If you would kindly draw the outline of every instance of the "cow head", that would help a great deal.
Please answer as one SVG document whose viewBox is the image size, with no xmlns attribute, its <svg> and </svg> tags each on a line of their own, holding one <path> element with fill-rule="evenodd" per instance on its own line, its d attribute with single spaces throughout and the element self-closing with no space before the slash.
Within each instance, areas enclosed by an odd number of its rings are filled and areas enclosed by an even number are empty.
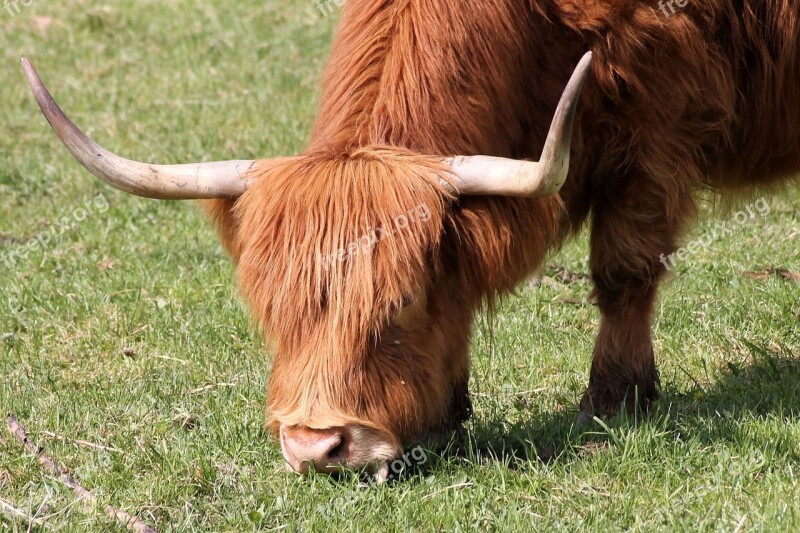
<svg viewBox="0 0 800 533">
<path fill-rule="evenodd" d="M 275 354 L 269 386 L 268 419 L 290 467 L 300 473 L 366 467 L 385 477 L 388 464 L 409 442 L 452 429 L 468 416 L 468 342 L 471 321 L 485 291 L 465 278 L 462 234 L 469 234 L 452 207 L 462 196 L 546 197 L 557 193 L 567 176 L 572 124 L 579 92 L 590 62 L 589 53 L 578 66 L 560 101 L 540 162 L 529 162 L 482 156 L 421 155 L 396 147 L 359 147 L 345 153 L 309 152 L 291 158 L 165 166 L 132 162 L 104 150 L 76 127 L 61 111 L 28 61 L 22 62 L 39 107 L 69 150 L 93 174 L 125 192 L 158 199 L 207 199 L 207 209 L 217 221 L 224 244 L 236 262 L 240 287 Z"/>
</svg>

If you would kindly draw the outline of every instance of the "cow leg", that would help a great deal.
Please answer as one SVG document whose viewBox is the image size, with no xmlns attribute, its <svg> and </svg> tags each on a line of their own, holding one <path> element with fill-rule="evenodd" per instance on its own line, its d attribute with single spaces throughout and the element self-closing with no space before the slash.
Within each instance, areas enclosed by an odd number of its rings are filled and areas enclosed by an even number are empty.
<svg viewBox="0 0 800 533">
<path fill-rule="evenodd" d="M 581 411 L 590 415 L 613 416 L 624 406 L 629 413 L 638 407 L 645 408 L 658 397 L 659 378 L 655 363 L 651 332 L 651 320 L 659 282 L 667 271 L 668 257 L 675 249 L 675 240 L 680 224 L 694 213 L 694 205 L 690 197 L 670 198 L 664 189 L 646 190 L 655 183 L 646 179 L 631 179 L 626 182 L 634 185 L 628 193 L 616 191 L 607 198 L 597 201 L 593 207 L 593 222 L 591 238 L 591 270 L 594 286 L 594 296 L 602 315 L 601 322 L 593 353 L 589 386 L 581 402 Z"/>
</svg>

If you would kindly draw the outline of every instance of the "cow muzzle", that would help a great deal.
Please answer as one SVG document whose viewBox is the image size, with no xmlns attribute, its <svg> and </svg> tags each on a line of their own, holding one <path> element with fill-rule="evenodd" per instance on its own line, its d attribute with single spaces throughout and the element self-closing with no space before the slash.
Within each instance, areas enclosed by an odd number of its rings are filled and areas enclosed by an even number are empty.
<svg viewBox="0 0 800 533">
<path fill-rule="evenodd" d="M 399 454 L 399 447 L 388 437 L 373 429 L 361 426 L 352 425 L 340 427 L 319 429 L 302 426 L 280 426 L 280 443 L 283 456 L 289 469 L 302 475 L 307 475 L 313 472 L 326 473 L 333 473 L 345 470 L 365 470 L 375 475 L 380 483 L 388 478 L 388 463 Z"/>
</svg>

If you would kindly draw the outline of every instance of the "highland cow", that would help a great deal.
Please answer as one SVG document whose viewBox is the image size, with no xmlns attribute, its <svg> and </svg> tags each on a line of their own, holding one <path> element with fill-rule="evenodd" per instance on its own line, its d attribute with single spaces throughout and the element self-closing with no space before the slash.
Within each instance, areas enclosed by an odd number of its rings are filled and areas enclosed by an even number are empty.
<svg viewBox="0 0 800 533">
<path fill-rule="evenodd" d="M 28 62 L 23 64 L 41 108 L 73 155 L 98 177 L 127 192 L 154 198 L 202 199 L 235 263 L 241 291 L 275 350 L 268 396 L 269 420 L 288 464 L 298 472 L 367 467 L 385 477 L 388 462 L 408 444 L 433 433 L 450 430 L 469 416 L 469 338 L 474 314 L 535 272 L 547 254 L 590 220 L 593 293 L 602 315 L 582 411 L 606 415 L 646 405 L 657 397 L 658 377 L 650 335 L 656 289 L 667 270 L 659 259 L 674 252 L 679 236 L 695 214 L 694 192 L 709 188 L 728 193 L 778 184 L 800 170 L 800 0 L 697 0 L 665 17 L 654 0 L 348 0 L 344 6 L 325 77 L 319 114 L 306 151 L 283 159 L 174 166 L 147 165 L 124 160 L 98 147 L 61 113 Z M 423 205 L 427 220 L 350 253 L 339 250 Z"/>
</svg>

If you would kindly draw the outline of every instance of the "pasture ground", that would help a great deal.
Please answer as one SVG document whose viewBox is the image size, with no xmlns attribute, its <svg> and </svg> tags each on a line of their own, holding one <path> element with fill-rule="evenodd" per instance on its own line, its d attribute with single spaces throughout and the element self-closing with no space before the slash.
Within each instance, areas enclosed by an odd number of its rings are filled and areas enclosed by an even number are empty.
<svg viewBox="0 0 800 533">
<path fill-rule="evenodd" d="M 279 451 L 263 428 L 268 356 L 236 294 L 231 266 L 206 220 L 191 203 L 143 201 L 109 189 L 73 163 L 43 120 L 25 86 L 17 60 L 29 56 L 67 111 L 104 145 L 135 159 L 168 162 L 293 154 L 301 149 L 310 126 L 335 16 L 321 17 L 312 1 L 143 0 L 118 2 L 32 0 L 0 10 L 0 411 L 16 414 L 31 436 L 97 494 L 99 501 L 125 508 L 164 530 L 467 530 L 528 531 L 534 529 L 791 530 L 800 528 L 800 284 L 767 269 L 800 270 L 800 191 L 797 187 L 766 199 L 770 211 L 739 224 L 710 197 L 703 201 L 704 220 L 686 238 L 691 241 L 724 222 L 735 229 L 679 263 L 662 294 L 655 330 L 664 396 L 645 419 L 620 419 L 580 430 L 574 427 L 599 313 L 584 300 L 589 290 L 586 237 L 577 239 L 548 261 L 543 282 L 505 301 L 493 323 L 493 339 L 484 320 L 477 326 L 473 349 L 475 418 L 467 425 L 458 453 L 427 453 L 427 463 L 397 483 L 363 488 L 357 476 L 300 478 L 285 473 Z M 43 530 L 100 531 L 119 527 L 99 510 L 79 502 L 12 439 L 2 423 L 0 427 L 0 500 L 44 519 Z M 55 232 L 50 243 L 3 263 L 42 232 Z M 0 529 L 25 530 L 28 522 L 0 511 Z"/>
</svg>

